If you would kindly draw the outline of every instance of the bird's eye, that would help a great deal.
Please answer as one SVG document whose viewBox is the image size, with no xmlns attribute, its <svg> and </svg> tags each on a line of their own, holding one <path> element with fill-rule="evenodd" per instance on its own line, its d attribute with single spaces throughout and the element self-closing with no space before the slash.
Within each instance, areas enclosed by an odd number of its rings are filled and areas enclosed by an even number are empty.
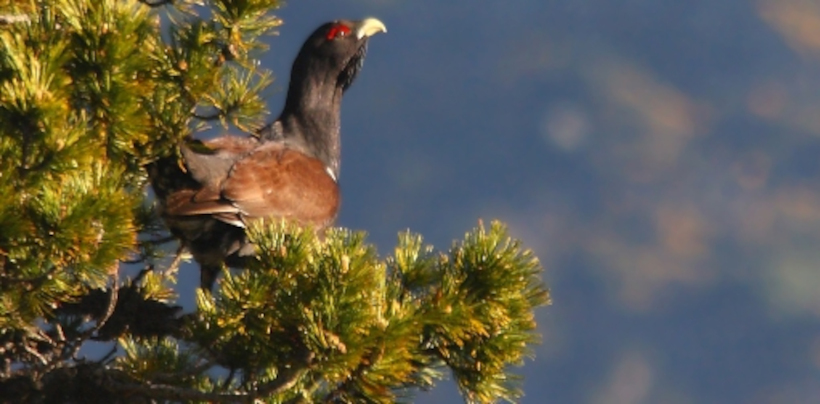
<svg viewBox="0 0 820 404">
<path fill-rule="evenodd" d="M 337 24 L 331 27 L 328 31 L 326 38 L 328 40 L 332 40 L 336 38 L 343 37 L 350 33 L 351 29 L 345 25 Z"/>
</svg>

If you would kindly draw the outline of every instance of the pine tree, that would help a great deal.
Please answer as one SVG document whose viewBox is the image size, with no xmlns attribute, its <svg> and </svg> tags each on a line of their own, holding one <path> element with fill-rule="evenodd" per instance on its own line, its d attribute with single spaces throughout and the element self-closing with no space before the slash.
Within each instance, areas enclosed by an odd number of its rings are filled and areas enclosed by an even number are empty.
<svg viewBox="0 0 820 404">
<path fill-rule="evenodd" d="M 391 257 L 381 258 L 362 232 L 334 228 L 321 240 L 313 232 L 279 223 L 255 223 L 248 231 L 260 254 L 248 268 L 227 273 L 213 294 L 198 293 L 196 311 L 183 314 L 175 303 L 176 255 L 166 244 L 171 239 L 151 208 L 144 166 L 159 157 L 178 152 L 177 144 L 216 123 L 238 131 L 253 131 L 265 123 L 266 111 L 260 93 L 273 79 L 258 63 L 266 35 L 274 33 L 281 21 L 271 14 L 279 5 L 277 0 L 33 0 L 0 2 L 0 359 L 0 402 L 391 402 L 411 399 L 414 390 L 429 388 L 450 371 L 467 402 L 515 401 L 522 393 L 510 366 L 521 364 L 538 338 L 533 309 L 549 302 L 537 259 L 497 223 L 475 228 L 445 252 L 437 252 L 416 234 L 402 233 Z M 78 356 L 79 350 L 93 341 L 105 345 L 111 353 L 95 360 Z M 137 276 L 120 278 L 124 265 L 141 268 Z"/>
</svg>

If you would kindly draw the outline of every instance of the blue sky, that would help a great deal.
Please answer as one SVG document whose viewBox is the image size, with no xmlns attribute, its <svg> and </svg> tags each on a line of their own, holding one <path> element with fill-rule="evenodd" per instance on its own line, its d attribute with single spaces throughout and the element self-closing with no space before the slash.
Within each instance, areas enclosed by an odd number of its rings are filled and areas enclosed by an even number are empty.
<svg viewBox="0 0 820 404">
<path fill-rule="evenodd" d="M 544 342 L 521 372 L 526 376 L 524 403 L 760 403 L 811 402 L 820 396 L 820 206 L 820 4 L 811 0 L 706 1 L 632 0 L 477 2 L 460 1 L 305 0 L 291 2 L 278 13 L 285 23 L 263 62 L 279 77 L 269 93 L 273 116 L 281 109 L 290 64 L 303 39 L 319 24 L 330 19 L 376 16 L 386 23 L 389 33 L 374 37 L 362 72 L 343 103 L 342 210 L 338 225 L 365 230 L 384 254 L 391 250 L 398 232 L 409 228 L 443 249 L 482 219 L 500 219 L 542 258 L 555 305 L 537 312 Z M 452 385 L 419 396 L 417 402 L 450 403 L 456 398 Z"/>
</svg>

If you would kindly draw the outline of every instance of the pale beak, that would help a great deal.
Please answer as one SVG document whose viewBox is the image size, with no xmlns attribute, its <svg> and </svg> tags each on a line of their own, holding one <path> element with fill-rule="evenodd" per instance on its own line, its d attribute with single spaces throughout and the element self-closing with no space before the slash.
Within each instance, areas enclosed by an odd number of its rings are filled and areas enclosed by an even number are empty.
<svg viewBox="0 0 820 404">
<path fill-rule="evenodd" d="M 356 36 L 358 40 L 374 35 L 381 32 L 385 33 L 387 32 L 386 27 L 381 21 L 375 18 L 366 18 L 358 23 L 356 29 Z"/>
</svg>

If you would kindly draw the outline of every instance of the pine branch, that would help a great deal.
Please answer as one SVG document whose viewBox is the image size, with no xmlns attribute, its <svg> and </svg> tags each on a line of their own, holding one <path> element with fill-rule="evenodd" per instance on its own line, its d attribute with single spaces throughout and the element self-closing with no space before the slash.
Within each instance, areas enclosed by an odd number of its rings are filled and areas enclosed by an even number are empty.
<svg viewBox="0 0 820 404">
<path fill-rule="evenodd" d="M 274 379 L 260 385 L 248 392 L 233 392 L 229 393 L 213 392 L 204 392 L 197 390 L 177 387 L 169 385 L 157 384 L 115 383 L 111 387 L 116 394 L 138 394 L 157 399 L 164 399 L 182 401 L 201 401 L 225 403 L 246 402 L 253 402 L 256 397 L 267 397 L 279 395 L 294 387 L 299 380 L 308 372 L 313 355 L 306 351 L 300 361 L 285 369 Z"/>
<path fill-rule="evenodd" d="M 0 19 L 0 136 L 0 322 L 0 397 L 17 402 L 58 402 L 92 400 L 103 403 L 159 401 L 249 402 L 260 398 L 296 402 L 364 401 L 390 403 L 433 385 L 449 367 L 470 402 L 514 401 L 520 393 L 510 366 L 520 365 L 537 339 L 533 310 L 549 302 L 537 259 L 498 224 L 476 228 L 447 251 L 437 252 L 417 235 L 403 233 L 392 257 L 381 258 L 362 232 L 332 228 L 321 238 L 311 231 L 277 223 L 254 223 L 247 232 L 259 251 L 245 269 L 226 272 L 214 294 L 197 294 L 197 311 L 180 316 L 174 286 L 183 251 L 179 250 L 166 270 L 153 270 L 169 252 L 163 249 L 165 230 L 144 197 L 145 163 L 178 155 L 178 144 L 213 120 L 242 129 L 259 127 L 266 113 L 261 93 L 272 80 L 269 72 L 258 67 L 257 53 L 267 47 L 260 37 L 275 31 L 281 22 L 269 12 L 279 4 L 273 0 L 215 0 L 200 8 L 183 1 L 164 0 L 34 1 Z M 79 350 L 90 341 L 115 341 L 107 355 L 93 362 L 77 357 Z M 141 263 L 141 271 L 133 280 L 112 278 L 112 268 L 123 263 Z M 212 377 L 208 372 L 221 366 L 230 371 L 227 377 Z"/>
</svg>

